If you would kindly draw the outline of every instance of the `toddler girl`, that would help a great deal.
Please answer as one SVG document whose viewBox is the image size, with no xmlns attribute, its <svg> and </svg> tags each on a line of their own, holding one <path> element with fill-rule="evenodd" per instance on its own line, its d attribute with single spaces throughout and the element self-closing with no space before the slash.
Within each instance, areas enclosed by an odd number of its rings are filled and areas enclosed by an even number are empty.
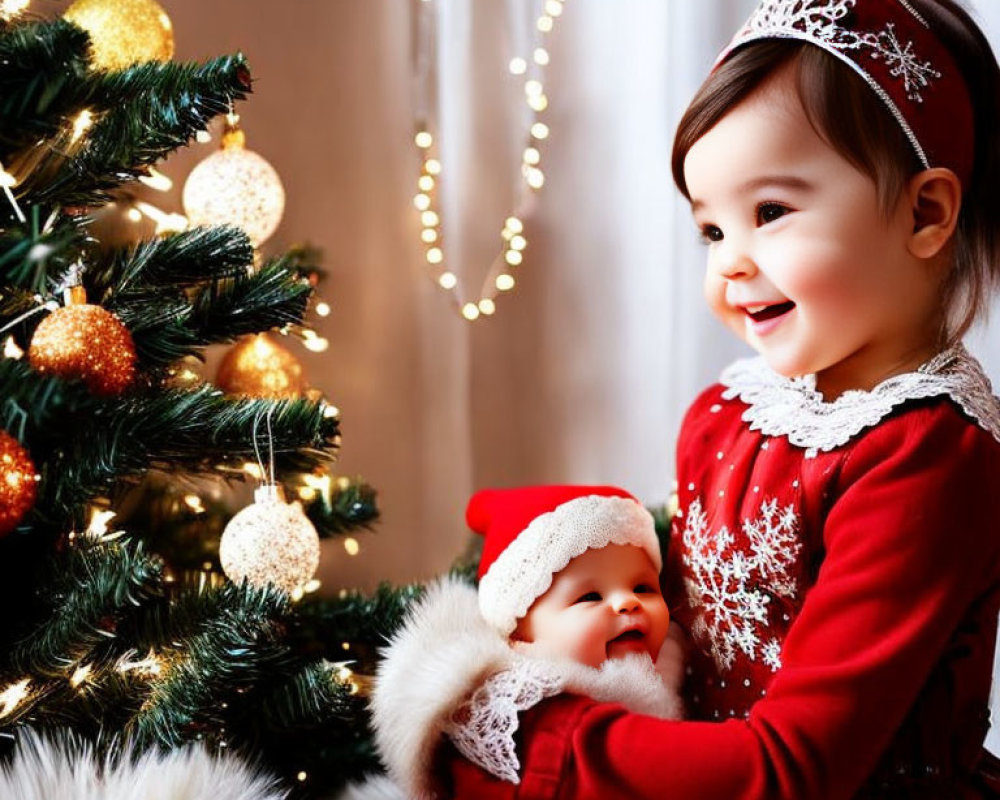
<svg viewBox="0 0 1000 800">
<path fill-rule="evenodd" d="M 382 656 L 372 701 L 376 741 L 398 790 L 408 798 L 454 793 L 470 797 L 529 797 L 551 777 L 535 765 L 546 763 L 554 744 L 543 730 L 514 744 L 519 718 L 547 697 L 571 692 L 662 716 L 680 716 L 675 687 L 681 680 L 678 648 L 666 647 L 658 666 L 666 672 L 671 689 L 653 666 L 668 633 L 668 611 L 659 587 L 660 550 L 651 515 L 632 496 L 614 487 L 538 486 L 477 492 L 466 512 L 470 527 L 485 536 L 478 589 L 453 579 L 432 586 Z M 377 796 L 371 786 L 353 797 Z M 449 764 L 450 771 L 436 772 L 435 762 Z"/>
<path fill-rule="evenodd" d="M 706 296 L 713 311 L 760 356 L 734 365 L 693 403 L 680 432 L 677 459 L 679 502 L 665 568 L 671 613 L 692 641 L 685 693 L 691 721 L 658 720 L 574 694 L 550 697 L 521 718 L 524 740 L 546 735 L 552 746 L 536 764 L 529 753 L 522 769 L 549 775 L 521 797 L 734 800 L 757 798 L 969 798 L 993 796 L 980 778 L 1000 592 L 1000 409 L 980 365 L 961 347 L 961 336 L 982 312 L 1000 269 L 998 67 L 984 35 L 955 0 L 764 0 L 721 57 L 679 124 L 673 157 L 674 177 L 707 244 Z"/>
</svg>

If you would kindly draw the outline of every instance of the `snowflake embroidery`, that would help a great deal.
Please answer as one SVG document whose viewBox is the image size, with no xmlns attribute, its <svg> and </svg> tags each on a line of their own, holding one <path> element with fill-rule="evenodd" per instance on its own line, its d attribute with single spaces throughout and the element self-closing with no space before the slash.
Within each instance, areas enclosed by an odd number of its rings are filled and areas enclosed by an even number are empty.
<svg viewBox="0 0 1000 800">
<path fill-rule="evenodd" d="M 777 640 L 772 638 L 764 645 L 762 656 L 764 663 L 768 665 L 774 673 L 781 668 L 781 657 L 780 659 L 781 643 Z"/>
<path fill-rule="evenodd" d="M 885 30 L 874 38 L 872 58 L 877 60 L 881 58 L 890 69 L 890 75 L 894 77 L 902 77 L 908 98 L 916 102 L 923 102 L 920 90 L 929 86 L 931 79 L 941 78 L 941 73 L 934 69 L 928 61 L 921 62 L 913 52 L 913 42 L 908 42 L 903 47 L 895 32 L 895 25 L 888 23 Z"/>
<path fill-rule="evenodd" d="M 685 548 L 683 562 L 691 571 L 685 580 L 689 602 L 701 611 L 694 633 L 708 638 L 712 656 L 721 672 L 731 669 L 737 656 L 741 652 L 753 662 L 758 657 L 775 672 L 780 666 L 780 643 L 774 638 L 762 644 L 760 634 L 766 626 L 771 595 L 787 598 L 795 596 L 797 582 L 792 570 L 802 546 L 797 537 L 798 515 L 792 505 L 780 509 L 776 500 L 765 500 L 761 505 L 759 518 L 743 520 L 742 530 L 749 542 L 748 550 L 734 548 L 735 538 L 726 526 L 711 532 L 700 499 L 695 498 L 687 510 L 682 538 Z"/>
<path fill-rule="evenodd" d="M 851 51 L 867 51 L 871 59 L 883 61 L 889 68 L 890 76 L 902 79 L 907 97 L 914 102 L 922 102 L 921 90 L 927 88 L 933 79 L 941 78 L 941 74 L 927 61 L 921 60 L 914 51 L 912 40 L 903 44 L 898 37 L 893 23 L 887 23 L 881 32 L 858 32 L 842 26 L 842 22 L 856 6 L 858 0 L 763 0 L 727 49 L 726 53 L 746 41 L 763 37 L 789 37 L 811 41 L 826 49 L 845 53 Z"/>
</svg>

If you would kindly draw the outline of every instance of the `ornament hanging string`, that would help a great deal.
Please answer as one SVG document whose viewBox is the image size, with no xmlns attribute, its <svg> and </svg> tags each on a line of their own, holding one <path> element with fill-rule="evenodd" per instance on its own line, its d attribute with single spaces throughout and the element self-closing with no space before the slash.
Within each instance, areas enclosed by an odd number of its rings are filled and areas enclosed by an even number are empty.
<svg viewBox="0 0 1000 800">
<path fill-rule="evenodd" d="M 273 435 L 271 425 L 271 416 L 274 409 L 272 405 L 268 409 L 265 415 L 265 420 L 267 428 L 267 446 L 269 458 L 270 478 L 268 478 L 268 472 L 262 459 L 258 445 L 258 427 L 261 416 L 260 412 L 255 416 L 252 435 L 255 454 L 257 459 L 258 465 L 261 471 L 263 482 L 267 484 L 277 484 L 276 478 L 275 463 L 273 443 Z"/>
<path fill-rule="evenodd" d="M 85 268 L 82 262 L 78 260 L 69 266 L 66 272 L 54 290 L 57 295 L 74 286 L 82 284 L 82 276 Z M 54 299 L 50 298 L 39 305 L 23 313 L 9 322 L 0 329 L 0 334 L 4 333 L 35 314 L 45 311 L 51 312 L 60 308 L 60 304 Z M 36 301 L 41 302 L 41 296 L 36 296 Z"/>
<path fill-rule="evenodd" d="M 219 559 L 226 576 L 235 583 L 246 581 L 254 586 L 277 585 L 297 599 L 318 568 L 320 548 L 318 534 L 299 503 L 286 503 L 276 479 L 271 421 L 272 405 L 265 414 L 259 411 L 254 418 L 252 435 L 255 453 L 265 481 L 255 489 L 253 503 L 241 510 L 228 522 L 220 540 Z M 270 481 L 260 452 L 257 435 L 261 416 L 266 416 L 270 470 Z"/>
<path fill-rule="evenodd" d="M 4 333 L 35 314 L 45 311 L 54 311 L 60 307 L 57 301 L 53 300 L 49 300 L 23 313 L 9 322 L 0 329 L 0 334 Z"/>
</svg>

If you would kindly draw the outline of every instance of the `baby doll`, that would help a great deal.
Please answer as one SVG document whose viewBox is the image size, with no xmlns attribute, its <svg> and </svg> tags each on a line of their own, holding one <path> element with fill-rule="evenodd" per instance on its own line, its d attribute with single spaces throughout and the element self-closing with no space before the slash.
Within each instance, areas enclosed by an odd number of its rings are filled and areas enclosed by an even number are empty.
<svg viewBox="0 0 1000 800">
<path fill-rule="evenodd" d="M 477 590 L 460 581 L 445 579 L 430 588 L 383 655 L 372 700 L 376 742 L 390 774 L 407 797 L 433 796 L 436 787 L 435 760 L 444 748 L 455 748 L 470 768 L 461 776 L 466 794 L 518 797 L 537 776 L 520 774 L 519 754 L 531 763 L 544 762 L 545 736 L 514 742 L 520 716 L 546 698 L 563 693 L 581 694 L 661 717 L 679 717 L 680 707 L 675 688 L 681 681 L 679 648 L 667 638 L 669 615 L 659 587 L 660 551 L 651 515 L 630 494 L 613 487 L 537 486 L 478 492 L 469 503 L 466 517 L 471 528 L 485 537 Z"/>
</svg>

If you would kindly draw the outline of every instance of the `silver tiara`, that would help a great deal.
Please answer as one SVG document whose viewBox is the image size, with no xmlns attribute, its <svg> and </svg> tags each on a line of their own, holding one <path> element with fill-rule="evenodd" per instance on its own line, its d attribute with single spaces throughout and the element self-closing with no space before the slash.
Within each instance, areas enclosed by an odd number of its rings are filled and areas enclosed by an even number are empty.
<svg viewBox="0 0 1000 800">
<path fill-rule="evenodd" d="M 931 63 L 917 56 L 912 41 L 903 42 L 897 35 L 894 23 L 888 21 L 880 31 L 856 31 L 843 26 L 842 22 L 854 9 L 859 0 L 762 0 L 745 25 L 736 35 L 720 59 L 724 59 L 732 49 L 746 42 L 763 38 L 792 38 L 811 42 L 851 62 L 854 67 L 864 70 L 859 58 L 863 51 L 873 59 L 883 61 L 888 68 L 891 76 L 903 80 L 906 97 L 915 102 L 923 102 L 921 91 L 942 75 Z M 927 23 L 906 0 L 896 0 L 926 29 Z"/>
</svg>

